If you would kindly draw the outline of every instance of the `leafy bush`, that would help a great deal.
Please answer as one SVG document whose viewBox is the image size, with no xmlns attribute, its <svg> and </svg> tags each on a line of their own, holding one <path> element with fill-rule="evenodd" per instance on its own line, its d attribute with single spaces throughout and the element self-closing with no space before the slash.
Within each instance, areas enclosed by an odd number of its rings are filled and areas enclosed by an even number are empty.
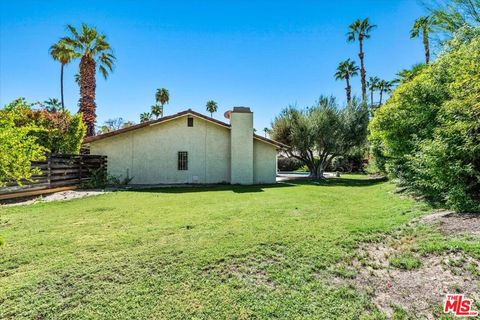
<svg viewBox="0 0 480 320">
<path fill-rule="evenodd" d="M 30 130 L 29 135 L 37 138 L 37 142 L 51 153 L 76 154 L 80 151 L 81 144 L 86 131 L 86 127 L 82 120 L 81 114 L 72 115 L 67 111 L 52 111 L 46 108 L 42 108 L 34 109 L 35 103 L 27 103 L 24 98 L 19 98 L 7 105 L 0 111 L 2 116 L 8 115 L 12 119 L 15 126 L 19 128 L 34 126 L 37 130 Z"/>
<path fill-rule="evenodd" d="M 102 168 L 98 168 L 91 173 L 90 179 L 86 182 L 82 183 L 82 188 L 89 189 L 100 189 L 105 188 L 108 182 L 106 171 Z"/>
<path fill-rule="evenodd" d="M 398 179 L 400 183 L 429 200 L 459 211 L 480 211 L 480 33 L 477 29 L 475 37 L 459 37 L 449 42 L 447 51 L 433 63 L 425 68 L 414 78 L 401 84 L 393 93 L 388 102 L 377 111 L 370 125 L 372 149 L 376 152 L 376 161 L 384 164 L 383 169 L 390 175 Z"/>
<path fill-rule="evenodd" d="M 44 152 L 48 150 L 38 143 L 38 139 L 34 134 L 40 130 L 35 124 L 25 125 L 19 128 L 15 123 L 16 118 L 14 114 L 5 110 L 0 110 L 0 150 L 2 150 L 0 153 L 0 186 L 4 186 L 7 182 L 16 181 L 20 186 L 23 180 L 29 180 L 33 174 L 38 174 L 40 170 L 31 168 L 31 162 L 36 161 L 45 160 Z"/>
<path fill-rule="evenodd" d="M 295 171 L 299 169 L 303 166 L 303 162 L 297 159 L 293 158 L 283 157 L 279 157 L 278 160 L 278 169 L 281 171 Z"/>
</svg>

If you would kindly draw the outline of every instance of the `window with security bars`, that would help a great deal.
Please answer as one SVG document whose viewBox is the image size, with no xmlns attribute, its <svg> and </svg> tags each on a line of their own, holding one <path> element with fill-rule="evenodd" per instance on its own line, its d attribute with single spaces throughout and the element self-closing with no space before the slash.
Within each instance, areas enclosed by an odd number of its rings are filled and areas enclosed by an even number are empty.
<svg viewBox="0 0 480 320">
<path fill-rule="evenodd" d="M 178 170 L 188 170 L 188 152 L 184 151 L 180 151 L 182 152 L 178 152 Z"/>
</svg>

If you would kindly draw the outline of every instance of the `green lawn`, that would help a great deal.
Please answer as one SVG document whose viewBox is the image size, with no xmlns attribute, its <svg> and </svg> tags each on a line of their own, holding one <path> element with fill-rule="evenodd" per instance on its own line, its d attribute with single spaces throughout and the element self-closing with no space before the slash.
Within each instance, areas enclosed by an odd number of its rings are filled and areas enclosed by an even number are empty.
<svg viewBox="0 0 480 320">
<path fill-rule="evenodd" d="M 28 206 L 0 208 L 0 232 L 6 243 L 0 250 L 0 318 L 62 318 L 66 319 L 109 318 L 217 318 L 259 318 L 274 317 L 287 319 L 304 318 L 382 318 L 370 299 L 349 286 L 333 286 L 325 274 L 336 274 L 335 263 L 354 255 L 357 242 L 372 240 L 399 227 L 429 208 L 391 193 L 393 186 L 387 182 L 368 180 L 362 176 L 346 176 L 320 183 L 308 182 L 283 183 L 272 186 L 222 186 L 206 188 L 178 188 L 121 192 L 63 202 L 42 203 Z"/>
</svg>

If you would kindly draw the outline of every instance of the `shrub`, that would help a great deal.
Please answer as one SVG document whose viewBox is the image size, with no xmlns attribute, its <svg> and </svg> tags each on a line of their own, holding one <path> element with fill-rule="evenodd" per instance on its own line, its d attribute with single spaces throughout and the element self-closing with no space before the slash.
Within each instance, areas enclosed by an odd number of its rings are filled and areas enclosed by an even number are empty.
<svg viewBox="0 0 480 320">
<path fill-rule="evenodd" d="M 448 44 L 448 50 L 433 63 L 426 67 L 410 81 L 404 82 L 395 90 L 387 103 L 377 111 L 370 125 L 370 139 L 378 165 L 391 176 L 397 178 L 399 182 L 429 200 L 459 211 L 480 211 L 480 63 L 480 34 L 479 30 L 473 38 L 457 37 Z"/>
<path fill-rule="evenodd" d="M 15 126 L 18 128 L 33 126 L 37 130 L 30 130 L 29 135 L 37 138 L 37 143 L 44 147 L 49 153 L 77 154 L 80 150 L 83 138 L 86 132 L 86 127 L 82 120 L 81 114 L 72 115 L 67 111 L 51 111 L 45 108 L 34 109 L 35 103 L 27 103 L 24 98 L 19 98 L 7 105 L 1 111 L 3 116 L 9 114 Z"/>
<path fill-rule="evenodd" d="M 40 170 L 31 168 L 31 162 L 45 159 L 44 152 L 48 150 L 38 143 L 38 138 L 33 134 L 40 129 L 34 124 L 28 124 L 18 128 L 15 123 L 16 115 L 6 110 L 0 110 L 0 150 L 2 150 L 0 153 L 0 186 L 4 186 L 8 182 L 16 181 L 20 186 L 23 180 L 29 180 L 33 174 L 38 174 Z"/>
<path fill-rule="evenodd" d="M 303 162 L 297 159 L 293 158 L 283 157 L 279 157 L 278 160 L 278 169 L 281 171 L 295 171 L 299 169 L 303 166 Z"/>
</svg>

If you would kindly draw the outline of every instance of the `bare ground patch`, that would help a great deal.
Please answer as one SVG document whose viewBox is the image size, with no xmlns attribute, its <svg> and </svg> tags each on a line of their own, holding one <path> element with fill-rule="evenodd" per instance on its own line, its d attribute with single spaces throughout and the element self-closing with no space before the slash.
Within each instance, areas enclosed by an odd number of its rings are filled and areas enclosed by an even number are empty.
<svg viewBox="0 0 480 320">
<path fill-rule="evenodd" d="M 475 236 L 480 237 L 480 214 L 473 214 L 463 213 L 461 214 L 449 211 L 439 211 L 432 214 L 423 217 L 418 221 L 422 223 L 432 224 L 438 226 L 441 231 L 445 234 L 449 235 L 468 234 Z"/>
<path fill-rule="evenodd" d="M 99 195 L 107 192 L 103 190 L 67 190 L 69 191 L 64 191 L 48 194 L 41 196 L 28 197 L 9 200 L 5 200 L 0 206 L 6 206 L 4 207 L 12 206 L 27 205 L 44 202 L 59 201 L 63 201 L 92 196 Z"/>
<path fill-rule="evenodd" d="M 406 253 L 405 248 L 413 238 L 396 239 L 389 236 L 381 243 L 372 243 L 362 244 L 357 250 L 355 257 L 350 261 L 345 261 L 336 266 L 331 284 L 335 286 L 344 285 L 351 285 L 370 296 L 377 307 L 391 319 L 397 307 L 406 311 L 411 317 L 423 319 L 435 319 L 442 313 L 440 308 L 447 293 L 463 293 L 475 301 L 479 301 L 480 279 L 480 262 L 472 257 L 460 252 L 452 252 L 436 256 L 432 255 L 422 256 L 410 252 Z"/>
</svg>

